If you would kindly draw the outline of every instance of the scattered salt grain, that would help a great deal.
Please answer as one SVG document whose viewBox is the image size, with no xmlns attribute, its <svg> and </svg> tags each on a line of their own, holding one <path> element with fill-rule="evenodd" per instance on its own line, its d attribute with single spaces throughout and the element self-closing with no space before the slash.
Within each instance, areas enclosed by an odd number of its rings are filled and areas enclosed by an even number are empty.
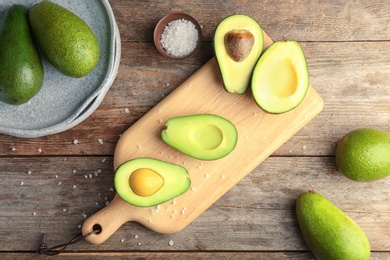
<svg viewBox="0 0 390 260">
<path fill-rule="evenodd" d="M 35 216 L 36 216 L 36 212 L 33 212 L 32 215 Z"/>
<path fill-rule="evenodd" d="M 114 191 L 114 189 L 112 188 L 110 188 L 109 191 Z"/>
<path fill-rule="evenodd" d="M 75 185 L 72 186 L 74 190 L 75 189 L 78 187 Z"/>
<path fill-rule="evenodd" d="M 87 215 L 86 213 L 83 213 L 82 216 L 84 219 L 88 216 Z"/>
<path fill-rule="evenodd" d="M 73 144 L 78 144 L 79 141 L 76 139 L 73 141 Z"/>
<path fill-rule="evenodd" d="M 125 108 L 124 111 L 125 113 L 129 113 L 129 109 L 127 108 Z"/>
<path fill-rule="evenodd" d="M 141 145 L 137 145 L 137 149 L 139 150 L 143 147 Z"/>
<path fill-rule="evenodd" d="M 173 240 L 170 240 L 168 244 L 170 245 L 168 246 L 173 246 L 174 243 Z"/>
<path fill-rule="evenodd" d="M 304 150 L 308 147 L 305 146 L 303 146 L 302 149 Z"/>
<path fill-rule="evenodd" d="M 161 124 L 163 121 L 161 118 L 157 120 L 159 121 L 158 122 Z"/>
<path fill-rule="evenodd" d="M 103 158 L 102 161 L 103 164 L 106 160 L 106 158 Z"/>
<path fill-rule="evenodd" d="M 176 57 L 183 57 L 189 55 L 196 47 L 198 40 L 198 32 L 195 26 L 191 21 L 184 19 L 178 19 L 174 20 L 167 25 L 164 30 L 161 37 L 161 42 L 162 46 L 169 55 Z"/>
<path fill-rule="evenodd" d="M 84 178 L 87 179 L 88 179 L 88 175 L 84 175 Z"/>
<path fill-rule="evenodd" d="M 75 169 L 71 172 L 74 174 L 78 171 Z"/>
<path fill-rule="evenodd" d="M 57 175 L 55 175 L 56 180 L 58 178 L 60 177 Z"/>
<path fill-rule="evenodd" d="M 65 208 L 63 208 L 62 211 L 65 212 L 68 210 Z"/>
<path fill-rule="evenodd" d="M 56 184 L 59 186 L 63 183 L 60 181 Z"/>
<path fill-rule="evenodd" d="M 14 147 L 11 148 L 12 151 L 15 151 L 18 150 Z"/>
<path fill-rule="evenodd" d="M 150 223 L 153 221 L 150 219 L 147 221 Z"/>
<path fill-rule="evenodd" d="M 137 239 L 138 237 L 138 235 L 135 235 L 134 238 Z"/>
<path fill-rule="evenodd" d="M 80 223 L 78 226 L 79 230 L 82 226 Z"/>
<path fill-rule="evenodd" d="M 98 141 L 99 144 L 103 145 L 103 143 L 104 143 L 102 138 L 99 138 Z"/>
<path fill-rule="evenodd" d="M 30 170 L 26 173 L 29 175 L 33 174 L 32 173 L 32 171 Z"/>
<path fill-rule="evenodd" d="M 39 148 L 36 150 L 40 153 L 43 151 L 41 150 L 43 149 Z"/>
<path fill-rule="evenodd" d="M 125 239 L 122 238 L 120 241 L 121 243 L 125 242 Z"/>
<path fill-rule="evenodd" d="M 20 183 L 21 186 L 25 184 L 24 183 L 22 180 Z"/>
<path fill-rule="evenodd" d="M 207 178 L 210 176 L 207 174 L 206 173 L 204 177 Z"/>
</svg>

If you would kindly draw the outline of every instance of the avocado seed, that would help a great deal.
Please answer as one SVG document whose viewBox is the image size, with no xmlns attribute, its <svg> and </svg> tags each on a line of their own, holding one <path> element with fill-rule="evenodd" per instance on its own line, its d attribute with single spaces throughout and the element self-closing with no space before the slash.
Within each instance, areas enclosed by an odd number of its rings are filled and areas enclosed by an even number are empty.
<svg viewBox="0 0 390 260">
<path fill-rule="evenodd" d="M 243 61 L 248 55 L 250 52 L 254 44 L 254 37 L 252 33 L 246 30 L 232 30 L 225 34 L 224 41 L 225 47 L 228 54 L 234 61 L 239 62 Z"/>
</svg>

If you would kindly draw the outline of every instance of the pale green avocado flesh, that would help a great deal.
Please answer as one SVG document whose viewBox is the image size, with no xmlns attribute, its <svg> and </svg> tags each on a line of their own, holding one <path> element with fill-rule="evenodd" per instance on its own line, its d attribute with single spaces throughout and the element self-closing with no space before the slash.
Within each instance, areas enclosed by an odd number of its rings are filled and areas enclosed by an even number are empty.
<svg viewBox="0 0 390 260">
<path fill-rule="evenodd" d="M 117 193 L 125 201 L 135 206 L 144 207 L 148 207 L 158 205 L 177 197 L 187 191 L 191 184 L 189 173 L 184 167 L 174 164 L 150 158 L 137 158 L 128 161 L 119 166 L 115 174 L 114 182 Z"/>
<path fill-rule="evenodd" d="M 253 96 L 257 104 L 264 110 L 268 112 L 277 114 L 289 111 L 298 106 L 303 100 L 309 88 L 309 72 L 304 54 L 299 44 L 295 41 L 287 40 L 289 41 L 279 41 L 272 44 L 263 54 L 257 63 L 253 72 L 251 87 Z"/>
<path fill-rule="evenodd" d="M 236 128 L 231 122 L 224 118 L 216 115 L 208 114 L 197 114 L 199 115 L 194 115 L 171 118 L 166 123 L 166 128 L 161 132 L 161 136 L 164 142 L 181 152 L 196 159 L 205 160 L 215 160 L 224 157 L 234 150 L 236 145 L 238 136 Z"/>
<path fill-rule="evenodd" d="M 246 15 L 240 14 L 236 14 L 225 18 L 218 25 L 215 31 L 213 42 L 215 55 L 221 74 L 224 87 L 227 92 L 240 94 L 244 93 L 250 84 L 250 81 L 254 67 L 260 56 L 263 50 L 263 33 L 259 24 L 252 18 Z"/>
<path fill-rule="evenodd" d="M 317 259 L 326 260 L 344 260 L 349 259 L 370 260 L 370 244 L 363 230 L 348 216 L 340 209 L 320 194 L 313 191 L 301 193 L 296 202 L 296 212 L 299 225 L 306 243 Z"/>
</svg>

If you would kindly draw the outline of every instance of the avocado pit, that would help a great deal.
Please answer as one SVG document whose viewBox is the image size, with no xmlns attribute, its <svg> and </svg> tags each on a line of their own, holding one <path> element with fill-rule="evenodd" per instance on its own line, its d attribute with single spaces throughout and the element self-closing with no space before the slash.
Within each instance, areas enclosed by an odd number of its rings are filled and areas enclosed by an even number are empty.
<svg viewBox="0 0 390 260">
<path fill-rule="evenodd" d="M 164 180 L 161 175 L 160 175 L 156 172 L 150 169 L 145 168 L 141 168 L 136 170 L 130 175 L 129 182 L 131 188 L 134 192 L 136 194 L 140 196 L 149 196 L 153 194 L 159 190 L 163 185 L 164 184 Z"/>
<path fill-rule="evenodd" d="M 252 49 L 255 40 L 253 34 L 247 30 L 233 30 L 228 32 L 227 32 L 224 38 L 224 42 L 226 50 L 226 51 L 231 58 L 236 62 L 240 62 L 244 60 L 249 54 Z"/>
</svg>

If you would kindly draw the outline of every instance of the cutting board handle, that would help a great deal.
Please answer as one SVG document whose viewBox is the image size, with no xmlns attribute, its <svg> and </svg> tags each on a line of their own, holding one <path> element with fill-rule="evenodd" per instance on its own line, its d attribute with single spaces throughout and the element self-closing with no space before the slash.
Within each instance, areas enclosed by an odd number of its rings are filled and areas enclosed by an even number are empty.
<svg viewBox="0 0 390 260">
<path fill-rule="evenodd" d="M 91 235 L 85 238 L 90 244 L 101 244 L 106 240 L 126 222 L 135 220 L 135 215 L 131 211 L 132 207 L 117 194 L 114 198 L 111 203 L 84 221 L 82 228 L 83 236 L 98 228 L 102 229 L 100 233 Z"/>
</svg>

